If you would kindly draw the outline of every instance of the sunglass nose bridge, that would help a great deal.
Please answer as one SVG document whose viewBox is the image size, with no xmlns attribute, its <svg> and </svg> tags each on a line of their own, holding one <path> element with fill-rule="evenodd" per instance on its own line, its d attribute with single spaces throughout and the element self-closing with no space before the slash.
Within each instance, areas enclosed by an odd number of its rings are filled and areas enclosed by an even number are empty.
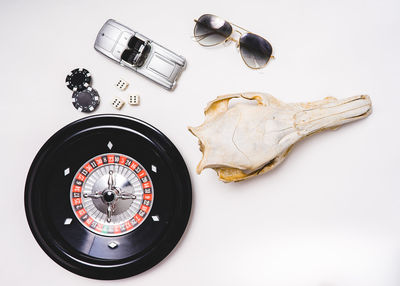
<svg viewBox="0 0 400 286">
<path fill-rule="evenodd" d="M 231 34 L 225 41 L 225 43 L 229 41 L 235 42 L 236 44 L 237 49 L 239 46 L 239 42 L 240 38 L 242 35 L 242 33 L 237 30 L 233 30 Z M 235 35 L 235 33 L 237 33 L 239 37 L 237 38 Z"/>
</svg>

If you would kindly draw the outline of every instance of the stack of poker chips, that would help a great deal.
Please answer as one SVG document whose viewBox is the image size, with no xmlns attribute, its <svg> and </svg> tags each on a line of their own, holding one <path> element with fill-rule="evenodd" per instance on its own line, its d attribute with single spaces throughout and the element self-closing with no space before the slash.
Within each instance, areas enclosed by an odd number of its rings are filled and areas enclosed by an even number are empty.
<svg viewBox="0 0 400 286">
<path fill-rule="evenodd" d="M 72 98 L 72 103 L 75 108 L 79 111 L 87 113 L 93 112 L 96 109 L 100 102 L 100 98 L 98 92 L 90 86 L 92 80 L 91 75 L 89 71 L 83 68 L 76 68 L 69 73 L 66 78 L 66 85 L 69 89 L 73 91 Z"/>
</svg>

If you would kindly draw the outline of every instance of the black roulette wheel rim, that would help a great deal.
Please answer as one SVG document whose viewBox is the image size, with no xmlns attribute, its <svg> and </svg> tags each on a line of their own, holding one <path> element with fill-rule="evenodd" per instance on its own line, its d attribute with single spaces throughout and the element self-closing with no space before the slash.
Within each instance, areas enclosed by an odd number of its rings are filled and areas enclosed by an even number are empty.
<svg viewBox="0 0 400 286">
<path fill-rule="evenodd" d="M 83 276 L 96 279 L 119 279 L 129 277 L 148 270 L 166 257 L 174 248 L 184 233 L 190 216 L 192 195 L 190 177 L 183 158 L 170 140 L 156 128 L 140 120 L 131 117 L 118 115 L 96 115 L 75 121 L 56 132 L 42 147 L 34 159 L 28 174 L 25 187 L 25 211 L 30 228 L 36 240 L 43 250 L 57 263 L 70 271 Z M 148 170 L 153 168 L 152 162 L 156 162 L 160 170 L 150 176 L 154 187 L 154 200 L 153 205 L 143 223 L 131 232 L 117 236 L 103 236 L 85 228 L 83 222 L 74 216 L 73 207 L 69 206 L 71 214 L 69 214 L 66 199 L 70 194 L 70 186 L 79 167 L 76 162 L 80 160 L 82 165 L 87 159 L 102 153 L 110 153 L 117 154 L 121 153 L 136 159 Z M 72 217 L 72 225 L 64 226 L 59 222 L 66 217 Z M 70 155 L 71 149 L 86 156 L 80 159 Z M 117 250 L 110 249 L 110 240 L 117 240 Z M 114 143 L 114 149 L 106 150 L 107 139 Z M 68 165 L 69 175 L 58 174 Z M 131 139 L 135 139 L 126 143 L 124 138 Z M 102 244 L 109 243 L 108 248 Z M 144 146 L 142 150 L 136 146 Z M 148 162 L 146 158 L 152 158 Z"/>
</svg>

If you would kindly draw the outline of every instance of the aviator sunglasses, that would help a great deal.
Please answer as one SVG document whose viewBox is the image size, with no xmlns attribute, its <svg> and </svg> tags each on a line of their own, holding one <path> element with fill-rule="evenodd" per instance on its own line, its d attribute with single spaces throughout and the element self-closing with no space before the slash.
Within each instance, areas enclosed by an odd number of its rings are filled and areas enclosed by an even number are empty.
<svg viewBox="0 0 400 286">
<path fill-rule="evenodd" d="M 241 57 L 247 66 L 253 69 L 259 69 L 264 67 L 272 56 L 272 45 L 265 39 L 244 29 L 217 16 L 209 14 L 203 14 L 198 20 L 194 20 L 196 24 L 194 28 L 194 38 L 200 45 L 208 47 L 217 45 L 230 40 L 235 42 L 240 51 Z M 240 36 L 239 41 L 232 37 L 233 32 L 237 32 Z M 233 29 L 233 25 L 236 29 Z"/>
</svg>

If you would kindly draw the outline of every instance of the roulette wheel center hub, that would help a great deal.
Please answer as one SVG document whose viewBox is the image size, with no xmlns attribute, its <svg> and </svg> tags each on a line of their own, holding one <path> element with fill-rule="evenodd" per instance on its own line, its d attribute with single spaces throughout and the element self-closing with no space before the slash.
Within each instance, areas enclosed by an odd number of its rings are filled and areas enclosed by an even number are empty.
<svg viewBox="0 0 400 286">
<path fill-rule="evenodd" d="M 113 178 L 114 182 L 114 186 L 110 186 L 109 183 L 110 174 L 104 175 L 98 179 L 94 185 L 93 184 L 92 192 L 84 193 L 84 197 L 88 197 L 92 195 L 91 201 L 97 210 L 106 215 L 107 211 L 108 204 L 112 203 L 113 205 L 112 214 L 113 216 L 121 214 L 127 211 L 131 205 L 136 196 L 133 195 L 134 189 L 131 184 L 126 177 L 118 173 L 112 173 Z M 130 195 L 130 197 L 125 197 L 122 195 Z"/>
</svg>

